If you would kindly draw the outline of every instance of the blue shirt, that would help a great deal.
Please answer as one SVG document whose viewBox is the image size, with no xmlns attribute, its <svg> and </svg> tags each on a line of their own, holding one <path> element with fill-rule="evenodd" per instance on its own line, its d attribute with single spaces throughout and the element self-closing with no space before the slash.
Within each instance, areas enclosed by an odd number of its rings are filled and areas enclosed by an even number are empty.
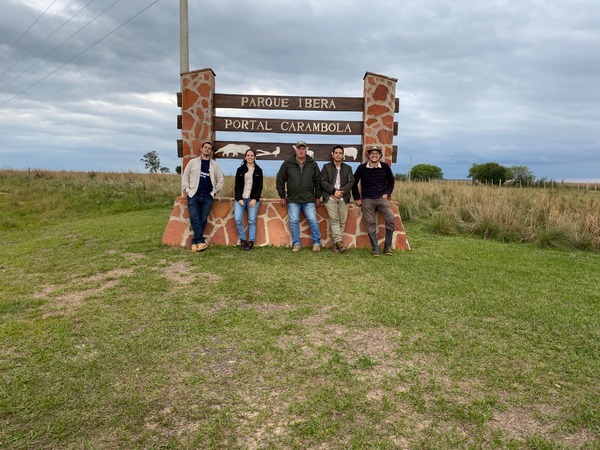
<svg viewBox="0 0 600 450">
<path fill-rule="evenodd" d="M 202 159 L 201 162 L 200 178 L 199 183 L 198 192 L 205 194 L 210 194 L 213 189 L 212 183 L 210 177 L 210 160 L 206 160 Z"/>
</svg>

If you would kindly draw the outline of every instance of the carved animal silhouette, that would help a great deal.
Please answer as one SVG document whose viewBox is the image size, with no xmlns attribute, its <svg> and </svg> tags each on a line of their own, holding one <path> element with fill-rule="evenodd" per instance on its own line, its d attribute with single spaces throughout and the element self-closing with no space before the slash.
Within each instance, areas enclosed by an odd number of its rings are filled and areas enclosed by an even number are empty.
<svg viewBox="0 0 600 450">
<path fill-rule="evenodd" d="M 358 149 L 355 147 L 344 147 L 344 155 L 348 157 L 352 156 L 355 161 L 358 156 Z"/>
<path fill-rule="evenodd" d="M 214 153 L 217 154 L 221 154 L 226 157 L 244 155 L 246 151 L 250 148 L 248 145 L 242 144 L 236 144 L 230 143 L 221 148 Z"/>
</svg>

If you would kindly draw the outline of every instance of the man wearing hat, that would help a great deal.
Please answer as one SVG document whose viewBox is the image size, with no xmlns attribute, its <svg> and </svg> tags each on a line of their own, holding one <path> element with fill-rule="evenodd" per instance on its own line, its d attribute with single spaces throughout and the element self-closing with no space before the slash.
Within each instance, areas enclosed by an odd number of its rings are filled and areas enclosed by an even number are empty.
<svg viewBox="0 0 600 450">
<path fill-rule="evenodd" d="M 379 256 L 380 252 L 377 237 L 376 211 L 382 212 L 384 219 L 386 232 L 385 236 L 384 251 L 385 255 L 392 255 L 391 247 L 395 225 L 395 219 L 389 201 L 395 185 L 395 179 L 390 166 L 384 162 L 380 161 L 382 157 L 382 150 L 378 147 L 372 147 L 367 150 L 368 161 L 358 166 L 354 174 L 355 182 L 352 192 L 357 205 L 361 207 L 368 235 L 371 242 L 373 256 Z M 360 182 L 360 192 L 358 187 Z"/>
<path fill-rule="evenodd" d="M 292 236 L 292 252 L 297 252 L 301 249 L 300 232 L 300 212 L 304 214 L 309 224 L 310 233 L 313 245 L 311 251 L 316 252 L 320 251 L 321 245 L 321 235 L 316 212 L 316 204 L 322 192 L 320 178 L 320 171 L 317 164 L 312 157 L 307 156 L 307 145 L 303 140 L 295 144 L 295 154 L 283 162 L 276 177 L 276 188 L 280 197 L 282 206 L 288 208 L 289 225 Z"/>
</svg>

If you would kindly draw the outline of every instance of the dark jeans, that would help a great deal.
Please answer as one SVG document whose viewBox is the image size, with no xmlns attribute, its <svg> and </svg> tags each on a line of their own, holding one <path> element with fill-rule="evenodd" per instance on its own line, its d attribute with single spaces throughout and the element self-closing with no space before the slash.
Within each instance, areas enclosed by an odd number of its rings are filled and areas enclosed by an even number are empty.
<svg viewBox="0 0 600 450">
<path fill-rule="evenodd" d="M 187 197 L 188 208 L 191 224 L 194 234 L 192 241 L 192 244 L 205 243 L 204 232 L 213 201 L 213 197 L 208 193 L 204 194 L 197 192 L 193 197 Z"/>
</svg>

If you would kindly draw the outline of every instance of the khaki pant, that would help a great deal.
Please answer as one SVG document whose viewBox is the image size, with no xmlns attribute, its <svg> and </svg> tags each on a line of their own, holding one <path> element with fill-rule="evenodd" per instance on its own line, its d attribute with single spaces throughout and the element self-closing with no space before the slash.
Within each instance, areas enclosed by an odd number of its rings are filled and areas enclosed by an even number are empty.
<svg viewBox="0 0 600 450">
<path fill-rule="evenodd" d="M 338 200 L 334 197 L 330 196 L 324 205 L 327 211 L 329 218 L 330 226 L 334 243 L 341 242 L 343 241 L 343 236 L 349 208 L 349 205 L 344 202 L 343 199 Z"/>
<path fill-rule="evenodd" d="M 395 230 L 395 218 L 389 202 L 387 199 L 379 198 L 381 199 L 362 199 L 362 212 L 365 222 L 367 233 L 376 233 L 377 228 L 376 217 L 376 212 L 380 211 L 383 215 L 385 223 L 385 230 Z"/>
</svg>

